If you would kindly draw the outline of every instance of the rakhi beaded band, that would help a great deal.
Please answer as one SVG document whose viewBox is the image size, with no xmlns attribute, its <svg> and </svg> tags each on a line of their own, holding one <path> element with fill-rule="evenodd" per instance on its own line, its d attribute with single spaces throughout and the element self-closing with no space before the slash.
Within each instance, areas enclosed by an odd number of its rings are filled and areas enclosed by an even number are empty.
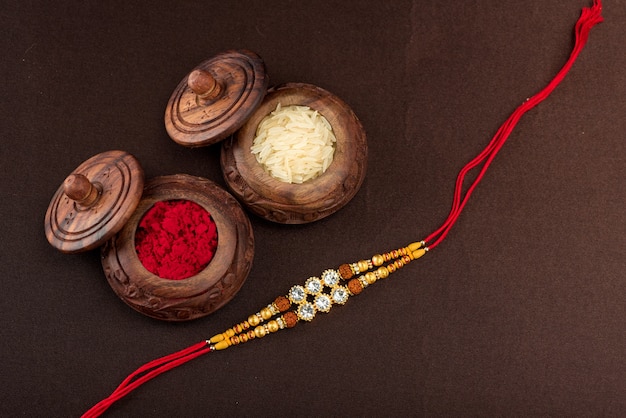
<svg viewBox="0 0 626 418">
<path fill-rule="evenodd" d="M 391 274 L 429 252 L 422 240 L 384 254 L 377 254 L 368 259 L 349 264 L 342 264 L 336 269 L 326 269 L 318 276 L 313 276 L 307 279 L 303 285 L 294 285 L 286 295 L 279 296 L 271 303 L 242 322 L 207 340 L 211 350 L 221 350 L 265 336 L 283 329 L 294 328 L 299 321 L 311 322 L 318 312 L 327 313 L 331 310 L 333 304 L 344 305 L 350 297 L 360 294 L 364 289 L 381 279 L 386 279 Z"/>
</svg>

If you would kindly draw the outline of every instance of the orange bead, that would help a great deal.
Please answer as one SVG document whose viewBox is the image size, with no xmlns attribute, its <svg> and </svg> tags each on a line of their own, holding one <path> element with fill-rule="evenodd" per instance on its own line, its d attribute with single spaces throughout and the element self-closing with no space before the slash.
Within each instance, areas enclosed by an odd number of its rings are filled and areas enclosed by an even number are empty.
<svg viewBox="0 0 626 418">
<path fill-rule="evenodd" d="M 348 264 L 341 264 L 338 269 L 339 273 L 343 280 L 348 280 L 354 276 L 354 274 L 352 270 Z"/>
<path fill-rule="evenodd" d="M 361 293 L 363 289 L 362 285 L 358 279 L 353 279 L 348 282 L 348 288 L 349 290 L 353 295 L 357 295 Z"/>
<path fill-rule="evenodd" d="M 291 305 L 290 301 L 284 296 L 280 296 L 275 299 L 274 303 L 279 311 L 280 312 L 284 312 L 290 309 Z"/>
<path fill-rule="evenodd" d="M 292 328 L 296 325 L 298 321 L 298 317 L 297 316 L 293 311 L 290 311 L 283 314 L 283 319 L 287 328 Z"/>
</svg>

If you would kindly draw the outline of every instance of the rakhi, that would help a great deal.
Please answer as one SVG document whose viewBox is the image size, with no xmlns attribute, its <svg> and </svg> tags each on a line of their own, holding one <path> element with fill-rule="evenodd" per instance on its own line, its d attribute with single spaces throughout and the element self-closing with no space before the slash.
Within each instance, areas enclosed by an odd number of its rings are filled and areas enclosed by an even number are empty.
<svg viewBox="0 0 626 418">
<path fill-rule="evenodd" d="M 368 259 L 341 265 L 335 269 L 326 269 L 318 276 L 309 277 L 304 283 L 292 286 L 286 295 L 279 296 L 272 302 L 244 320 L 223 332 L 182 350 L 145 364 L 132 373 L 107 397 L 88 410 L 82 417 L 93 417 L 101 415 L 114 403 L 144 383 L 165 372 L 205 354 L 252 341 L 295 326 L 300 322 L 308 322 L 314 319 L 318 313 L 328 313 L 334 305 L 343 305 L 351 298 L 378 281 L 387 279 L 390 275 L 439 245 L 445 238 L 457 220 L 473 192 L 493 160 L 522 116 L 547 98 L 566 75 L 586 43 L 591 28 L 602 21 L 600 0 L 594 0 L 592 7 L 584 7 L 575 26 L 575 43 L 569 58 L 559 72 L 541 91 L 519 105 L 498 130 L 487 146 L 459 172 L 455 185 L 452 207 L 448 216 L 441 226 L 421 241 L 388 252 L 377 254 Z M 467 174 L 478 166 L 479 170 L 475 178 L 464 191 L 464 182 Z"/>
</svg>

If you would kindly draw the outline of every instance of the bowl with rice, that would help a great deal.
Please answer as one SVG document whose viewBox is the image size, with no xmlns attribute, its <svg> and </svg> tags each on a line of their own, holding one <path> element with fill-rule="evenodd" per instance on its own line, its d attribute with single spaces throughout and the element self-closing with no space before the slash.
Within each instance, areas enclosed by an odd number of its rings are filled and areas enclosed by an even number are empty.
<svg viewBox="0 0 626 418">
<path fill-rule="evenodd" d="M 262 102 L 243 125 L 233 136 L 222 143 L 221 164 L 225 180 L 232 193 L 252 212 L 261 217 L 278 223 L 297 224 L 313 222 L 330 215 L 345 206 L 358 191 L 365 177 L 367 158 L 367 145 L 365 132 L 361 123 L 347 104 L 336 96 L 322 88 L 306 83 L 288 83 L 269 89 Z"/>
</svg>

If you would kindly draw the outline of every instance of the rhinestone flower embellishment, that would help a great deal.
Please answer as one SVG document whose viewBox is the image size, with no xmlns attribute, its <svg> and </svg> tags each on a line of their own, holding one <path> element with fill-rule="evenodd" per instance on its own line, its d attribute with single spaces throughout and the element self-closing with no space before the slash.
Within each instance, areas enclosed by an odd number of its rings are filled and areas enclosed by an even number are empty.
<svg viewBox="0 0 626 418">
<path fill-rule="evenodd" d="M 321 275 L 321 278 L 324 284 L 325 285 L 329 287 L 333 287 L 337 285 L 339 283 L 340 277 L 338 271 L 330 269 L 327 269 L 329 270 L 325 270 Z"/>
<path fill-rule="evenodd" d="M 291 288 L 288 294 L 288 299 L 293 303 L 299 303 L 303 302 L 306 298 L 306 292 L 303 286 L 297 285 Z"/>
<path fill-rule="evenodd" d="M 307 302 L 302 304 L 298 307 L 297 314 L 298 318 L 307 322 L 312 320 L 315 316 L 316 312 L 315 308 L 312 303 Z"/>
<path fill-rule="evenodd" d="M 305 285 L 304 285 L 306 293 L 313 295 L 317 295 L 318 294 L 322 291 L 323 287 L 322 281 L 319 278 L 315 277 L 310 277 L 305 283 Z"/>
</svg>

